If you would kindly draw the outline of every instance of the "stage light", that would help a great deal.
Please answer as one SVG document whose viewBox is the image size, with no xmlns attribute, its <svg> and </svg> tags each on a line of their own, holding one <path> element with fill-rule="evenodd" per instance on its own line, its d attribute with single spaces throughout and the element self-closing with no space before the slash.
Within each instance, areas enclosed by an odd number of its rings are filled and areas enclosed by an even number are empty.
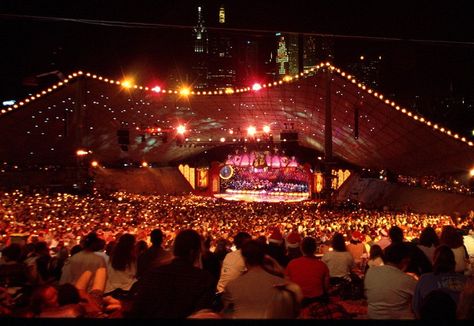
<svg viewBox="0 0 474 326">
<path fill-rule="evenodd" d="M 225 138 L 223 137 L 221 137 L 220 140 L 220 142 L 225 142 Z"/>
<path fill-rule="evenodd" d="M 84 156 L 88 154 L 88 151 L 82 149 L 78 149 L 76 152 L 76 155 L 79 156 Z"/>
<path fill-rule="evenodd" d="M 181 94 L 179 95 L 185 96 L 189 96 L 191 92 L 189 88 L 185 87 L 181 88 L 179 92 Z"/>
<path fill-rule="evenodd" d="M 184 125 L 179 125 L 177 128 L 177 133 L 181 135 L 183 135 L 185 133 L 186 129 Z"/>
<path fill-rule="evenodd" d="M 269 133 L 270 131 L 270 126 L 266 125 L 263 127 L 264 134 L 265 133 Z"/>
<path fill-rule="evenodd" d="M 162 92 L 161 91 L 161 87 L 160 86 L 156 86 L 150 89 L 153 90 L 151 91 L 158 93 Z"/>
<path fill-rule="evenodd" d="M 98 162 L 94 160 L 94 161 L 91 162 L 91 166 L 95 168 L 96 167 L 98 167 L 99 163 Z"/>
<path fill-rule="evenodd" d="M 231 128 L 229 131 L 229 135 L 230 133 L 232 135 L 234 132 Z"/>
<path fill-rule="evenodd" d="M 256 133 L 256 128 L 254 126 L 250 126 L 247 128 L 247 132 L 249 136 L 253 137 Z"/>
<path fill-rule="evenodd" d="M 126 88 L 131 88 L 132 86 L 131 81 L 127 80 L 125 80 L 121 82 L 121 85 Z"/>
<path fill-rule="evenodd" d="M 254 91 L 258 91 L 262 88 L 261 84 L 257 83 L 254 83 L 252 86 L 252 90 Z"/>
<path fill-rule="evenodd" d="M 470 170 L 470 176 L 473 177 L 474 177 L 474 168 Z"/>
<path fill-rule="evenodd" d="M 147 162 L 145 161 L 143 162 L 142 162 L 141 166 L 145 168 L 149 166 Z"/>
<path fill-rule="evenodd" d="M 235 91 L 231 88 L 226 88 L 225 91 L 226 94 L 233 94 L 234 92 Z"/>
</svg>

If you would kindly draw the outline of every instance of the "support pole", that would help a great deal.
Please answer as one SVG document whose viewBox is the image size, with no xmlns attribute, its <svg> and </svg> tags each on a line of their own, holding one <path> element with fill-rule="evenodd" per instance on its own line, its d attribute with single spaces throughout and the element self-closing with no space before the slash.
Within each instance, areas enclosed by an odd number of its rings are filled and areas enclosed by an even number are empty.
<svg viewBox="0 0 474 326">
<path fill-rule="evenodd" d="M 324 182 L 322 194 L 324 199 L 328 200 L 328 205 L 330 202 L 332 191 L 332 174 L 331 172 L 333 164 L 332 149 L 333 142 L 332 135 L 332 118 L 331 95 L 331 85 L 332 73 L 328 66 L 325 72 L 325 123 L 324 136 L 325 134 L 324 151 L 325 155 L 324 160 L 324 167 L 323 174 Z"/>
</svg>

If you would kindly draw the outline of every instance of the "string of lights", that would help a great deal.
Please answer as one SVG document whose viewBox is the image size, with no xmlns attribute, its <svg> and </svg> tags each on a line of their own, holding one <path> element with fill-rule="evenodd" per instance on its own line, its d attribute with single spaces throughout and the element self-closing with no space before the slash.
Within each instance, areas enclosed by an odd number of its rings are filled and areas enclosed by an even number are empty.
<svg viewBox="0 0 474 326">
<path fill-rule="evenodd" d="M 362 90 L 383 102 L 388 106 L 398 111 L 416 121 L 430 127 L 435 130 L 449 136 L 470 146 L 474 146 L 474 143 L 466 138 L 436 123 L 430 121 L 420 115 L 416 114 L 405 108 L 401 107 L 394 102 L 388 99 L 382 94 L 370 88 L 359 82 L 351 75 L 334 66 L 330 62 L 321 63 L 312 68 L 293 76 L 286 76 L 278 81 L 270 82 L 266 84 L 255 84 L 251 86 L 242 88 L 227 88 L 226 90 L 202 91 L 194 91 L 188 87 L 184 87 L 178 90 L 167 90 L 157 86 L 151 87 L 136 85 L 127 80 L 122 81 L 118 81 L 87 72 L 78 71 L 67 76 L 67 78 L 39 93 L 23 100 L 7 108 L 0 110 L 0 116 L 6 114 L 27 104 L 67 84 L 73 79 L 81 76 L 85 76 L 89 78 L 96 79 L 108 84 L 120 86 L 131 90 L 135 89 L 143 91 L 149 91 L 160 94 L 185 97 L 197 95 L 200 96 L 230 96 L 235 93 L 258 92 L 264 89 L 278 86 L 287 83 L 298 81 L 300 77 L 305 78 L 318 71 L 324 69 L 328 69 L 332 72 L 337 73 Z"/>
</svg>

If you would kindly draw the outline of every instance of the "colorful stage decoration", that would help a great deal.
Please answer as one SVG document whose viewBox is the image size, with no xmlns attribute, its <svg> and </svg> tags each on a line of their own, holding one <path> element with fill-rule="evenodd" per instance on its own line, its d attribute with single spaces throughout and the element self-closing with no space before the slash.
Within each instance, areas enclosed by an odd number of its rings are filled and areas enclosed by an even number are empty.
<svg viewBox="0 0 474 326">
<path fill-rule="evenodd" d="M 290 157 L 259 151 L 252 151 L 239 154 L 229 155 L 224 166 L 222 166 L 219 173 L 220 179 L 220 190 L 217 196 L 226 199 L 256 201 L 292 201 L 308 199 L 310 195 L 310 191 L 309 187 L 311 174 L 302 166 L 297 162 L 295 157 Z"/>
</svg>

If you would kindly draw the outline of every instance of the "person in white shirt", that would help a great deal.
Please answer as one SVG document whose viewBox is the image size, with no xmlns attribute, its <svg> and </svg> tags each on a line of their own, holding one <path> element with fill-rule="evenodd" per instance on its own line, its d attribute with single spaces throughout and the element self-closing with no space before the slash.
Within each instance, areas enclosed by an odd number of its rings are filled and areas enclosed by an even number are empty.
<svg viewBox="0 0 474 326">
<path fill-rule="evenodd" d="M 251 239 L 251 235 L 246 232 L 239 232 L 234 238 L 234 243 L 236 250 L 228 253 L 225 257 L 223 261 L 219 280 L 217 286 L 217 292 L 222 293 L 225 287 L 229 281 L 235 279 L 239 276 L 246 271 L 245 263 L 241 253 L 241 248 L 244 242 Z"/>
</svg>

